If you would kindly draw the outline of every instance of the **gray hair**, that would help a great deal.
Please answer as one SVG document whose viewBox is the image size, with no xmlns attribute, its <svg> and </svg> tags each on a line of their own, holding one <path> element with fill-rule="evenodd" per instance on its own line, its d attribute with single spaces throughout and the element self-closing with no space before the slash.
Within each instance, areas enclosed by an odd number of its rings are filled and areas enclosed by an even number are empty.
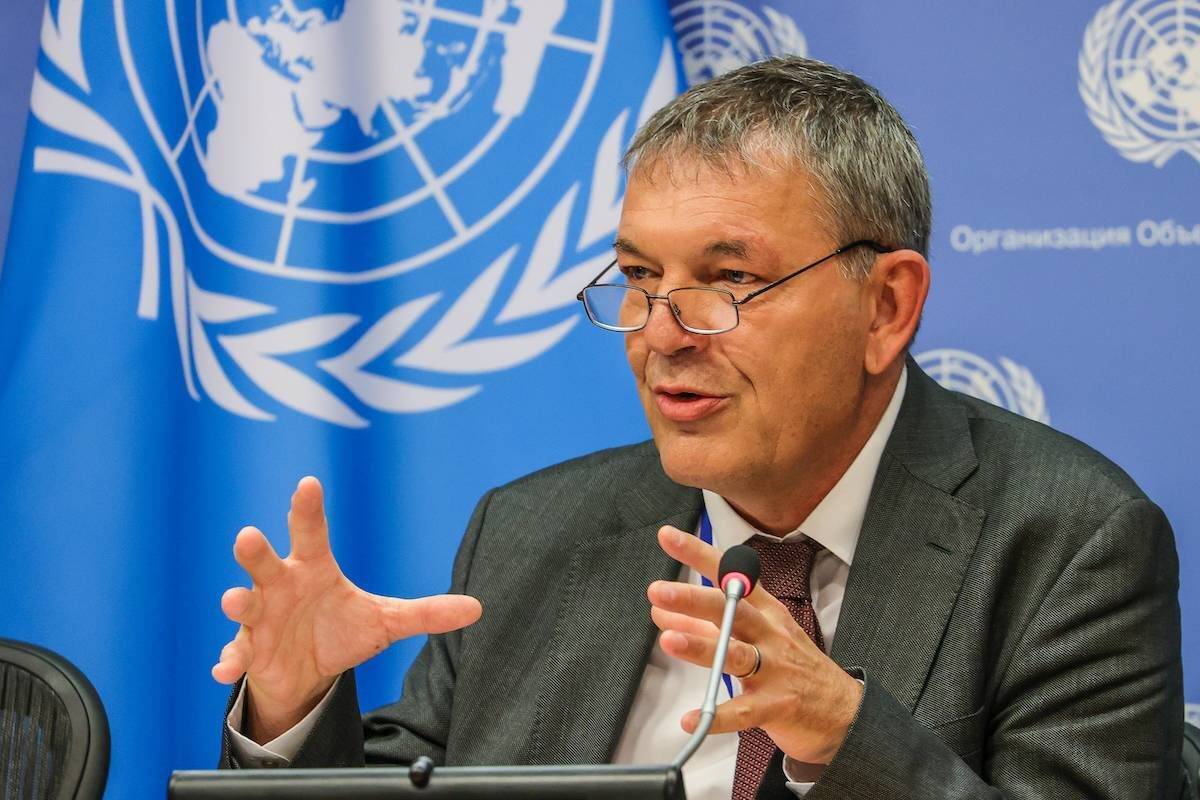
<svg viewBox="0 0 1200 800">
<path fill-rule="evenodd" d="M 897 111 L 874 88 L 859 77 L 822 62 L 797 56 L 759 61 L 693 87 L 654 114 L 637 133 L 623 159 L 626 171 L 648 173 L 657 165 L 692 159 L 730 173 L 739 166 L 768 172 L 779 168 L 803 170 L 816 182 L 823 210 L 821 222 L 840 245 L 867 238 L 889 247 L 911 249 L 927 255 L 931 223 L 931 203 L 928 177 L 916 139 Z M 861 279 L 867 276 L 875 254 L 865 249 L 847 255 L 842 264 L 847 275 Z"/>
</svg>

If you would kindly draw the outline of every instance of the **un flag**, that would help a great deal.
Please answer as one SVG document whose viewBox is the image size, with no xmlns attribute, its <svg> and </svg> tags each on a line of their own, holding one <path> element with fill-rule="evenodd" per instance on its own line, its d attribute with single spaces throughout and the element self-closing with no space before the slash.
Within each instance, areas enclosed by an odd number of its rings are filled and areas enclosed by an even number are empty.
<svg viewBox="0 0 1200 800">
<path fill-rule="evenodd" d="M 376 591 L 408 597 L 444 591 L 457 541 L 476 498 L 488 487 L 573 454 L 644 435 L 611 341 L 586 335 L 573 295 L 607 260 L 622 189 L 618 159 L 639 121 L 680 90 L 682 80 L 667 4 L 584 0 L 471 0 L 380 3 L 369 0 L 106 3 L 59 0 L 47 8 L 10 243 L 0 282 L 0 502 L 7 512 L 0 554 L 4 635 L 49 645 L 80 665 L 101 692 L 114 731 L 110 797 L 160 796 L 169 769 L 214 766 L 225 691 L 207 673 L 233 627 L 218 612 L 221 590 L 241 581 L 229 551 L 237 529 L 253 521 L 286 551 L 285 506 L 297 477 L 316 473 L 327 485 L 335 551 L 355 581 Z M 395 647 L 361 672 L 364 705 L 392 700 L 417 641 Z"/>
<path fill-rule="evenodd" d="M 156 2 L 56 0 L 46 10 L 12 229 L 0 283 L 0 505 L 6 512 L 0 555 L 4 634 L 50 646 L 76 662 L 95 682 L 108 709 L 113 735 L 112 797 L 160 795 L 168 771 L 214 765 L 225 691 L 208 674 L 232 627 L 217 610 L 222 589 L 241 581 L 229 549 L 241 525 L 255 523 L 286 551 L 286 502 L 299 475 L 317 474 L 326 486 L 334 550 L 357 584 L 393 596 L 443 592 L 454 552 L 473 502 L 488 488 L 566 457 L 646 437 L 616 341 L 584 330 L 574 294 L 607 263 L 623 190 L 619 159 L 638 124 L 685 86 L 767 55 L 807 51 L 795 20 L 770 7 L 727 0 L 635 3 L 612 0 L 167 0 Z M 364 707 L 391 701 L 420 642 L 404 642 L 358 670 Z"/>
</svg>

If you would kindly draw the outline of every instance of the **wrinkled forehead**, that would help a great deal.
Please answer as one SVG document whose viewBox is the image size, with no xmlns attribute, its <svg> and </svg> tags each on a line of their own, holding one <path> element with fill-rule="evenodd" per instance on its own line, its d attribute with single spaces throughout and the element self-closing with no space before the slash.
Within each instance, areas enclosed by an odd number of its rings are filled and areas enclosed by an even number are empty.
<svg viewBox="0 0 1200 800">
<path fill-rule="evenodd" d="M 674 249 L 697 255 L 719 255 L 754 260 L 778 251 L 795 250 L 808 240 L 816 240 L 818 248 L 831 240 L 823 194 L 807 172 L 793 167 L 711 163 L 695 157 L 661 160 L 635 166 L 629 175 L 617 234 L 618 253 L 647 254 L 644 245 L 652 240 L 667 239 Z"/>
</svg>

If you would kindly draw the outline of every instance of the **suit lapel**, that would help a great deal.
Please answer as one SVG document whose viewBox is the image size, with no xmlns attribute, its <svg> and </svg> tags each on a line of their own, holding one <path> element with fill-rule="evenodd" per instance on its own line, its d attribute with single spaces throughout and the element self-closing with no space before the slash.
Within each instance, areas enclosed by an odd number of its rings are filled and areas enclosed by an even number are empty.
<svg viewBox="0 0 1200 800">
<path fill-rule="evenodd" d="M 832 656 L 841 665 L 861 667 L 911 711 L 916 706 L 943 634 L 984 521 L 984 512 L 957 499 L 952 494 L 977 467 L 965 413 L 949 394 L 936 385 L 911 361 L 905 399 L 876 476 L 838 621 Z"/>
<path fill-rule="evenodd" d="M 702 505 L 700 492 L 673 484 L 663 473 L 656 457 L 640 476 L 635 476 L 615 516 L 617 531 L 582 540 L 572 553 L 538 696 L 531 744 L 532 764 L 583 764 L 607 762 L 615 750 L 644 671 L 657 631 L 650 619 L 646 588 L 651 581 L 676 579 L 681 567 L 658 547 L 656 533 L 666 523 L 687 530 L 695 529 Z"/>
</svg>

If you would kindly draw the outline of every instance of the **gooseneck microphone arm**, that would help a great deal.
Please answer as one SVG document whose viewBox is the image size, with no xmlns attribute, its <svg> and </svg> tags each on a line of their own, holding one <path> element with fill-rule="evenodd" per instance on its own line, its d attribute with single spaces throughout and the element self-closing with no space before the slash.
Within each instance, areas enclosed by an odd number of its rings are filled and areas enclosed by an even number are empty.
<svg viewBox="0 0 1200 800">
<path fill-rule="evenodd" d="M 707 689 L 700 711 L 699 723 L 693 734 L 671 763 L 672 767 L 679 768 L 694 754 L 708 734 L 715 716 L 717 695 L 722 681 L 722 673 L 730 642 L 737 601 L 745 594 L 740 580 L 732 580 L 726 592 L 726 599 L 720 632 L 717 641 L 717 646 L 710 672 Z"/>
<path fill-rule="evenodd" d="M 700 709 L 700 718 L 695 731 L 670 764 L 673 768 L 680 769 L 698 749 L 710 730 L 715 717 L 718 695 L 730 642 L 738 601 L 750 593 L 758 580 L 760 566 L 757 552 L 745 545 L 738 545 L 726 551 L 719 565 L 719 584 L 725 594 L 725 604 L 715 652 L 710 671 L 706 693 Z"/>
</svg>

